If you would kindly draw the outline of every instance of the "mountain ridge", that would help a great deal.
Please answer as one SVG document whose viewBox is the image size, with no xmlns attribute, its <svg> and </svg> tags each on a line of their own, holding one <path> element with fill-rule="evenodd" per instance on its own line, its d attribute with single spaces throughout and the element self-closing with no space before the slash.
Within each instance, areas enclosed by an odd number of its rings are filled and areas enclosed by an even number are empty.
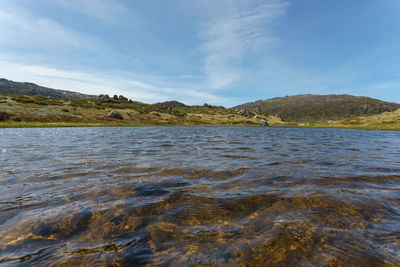
<svg viewBox="0 0 400 267">
<path fill-rule="evenodd" d="M 29 95 L 27 96 L 39 95 L 56 98 L 65 98 L 86 99 L 98 97 L 93 95 L 89 95 L 72 91 L 50 88 L 38 85 L 34 83 L 28 82 L 17 82 L 5 79 L 6 78 L 0 78 L 0 94 L 9 95 L 15 94 L 20 95 Z"/>
</svg>

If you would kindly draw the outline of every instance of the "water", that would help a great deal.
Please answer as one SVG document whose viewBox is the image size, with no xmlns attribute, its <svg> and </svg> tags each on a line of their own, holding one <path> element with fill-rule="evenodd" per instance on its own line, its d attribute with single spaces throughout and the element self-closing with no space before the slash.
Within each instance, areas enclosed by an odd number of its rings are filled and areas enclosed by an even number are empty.
<svg viewBox="0 0 400 267">
<path fill-rule="evenodd" d="M 81 266 L 112 265 L 184 266 L 206 264 L 221 266 L 284 266 L 293 265 L 308 266 L 317 265 L 400 266 L 400 132 L 250 127 L 138 127 L 134 128 L 58 128 L 36 129 L 0 129 L 0 264 Z"/>
</svg>

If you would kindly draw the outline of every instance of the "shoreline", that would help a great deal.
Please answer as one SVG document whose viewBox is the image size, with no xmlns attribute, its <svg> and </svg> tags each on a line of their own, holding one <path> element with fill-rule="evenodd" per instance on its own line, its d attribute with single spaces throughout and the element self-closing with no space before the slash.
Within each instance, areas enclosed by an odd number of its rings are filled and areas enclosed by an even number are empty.
<svg viewBox="0 0 400 267">
<path fill-rule="evenodd" d="M 96 123 L 90 122 L 86 123 L 68 122 L 11 122 L 0 122 L 0 128 L 6 129 L 7 128 L 58 128 L 81 127 L 141 127 L 148 126 L 146 127 L 179 126 L 186 126 L 190 127 L 199 126 L 215 126 L 219 127 L 224 126 L 241 126 L 264 127 L 266 126 L 243 124 L 189 124 L 191 123 L 183 124 L 140 124 L 118 123 Z M 400 125 L 389 126 L 373 125 L 327 125 L 322 124 L 322 125 L 299 126 L 291 125 L 272 125 L 267 127 L 282 127 L 303 128 L 321 128 L 332 129 L 330 128 L 339 129 L 367 130 L 397 131 L 400 131 Z"/>
<path fill-rule="evenodd" d="M 175 126 L 185 126 L 189 127 L 202 126 L 215 126 L 219 127 L 224 126 L 242 126 L 263 127 L 267 127 L 255 124 L 189 124 L 191 123 L 183 124 L 141 124 L 119 123 L 88 123 L 54 122 L 0 122 L 0 128 L 54 128 L 61 127 L 65 128 L 72 127 L 152 127 Z"/>
<path fill-rule="evenodd" d="M 400 131 L 400 125 L 389 126 L 373 125 L 327 125 L 323 124 L 323 125 L 300 126 L 293 126 L 291 127 L 302 128 L 313 128 L 338 129 L 344 129 L 363 130 L 372 130 L 391 131 Z"/>
</svg>

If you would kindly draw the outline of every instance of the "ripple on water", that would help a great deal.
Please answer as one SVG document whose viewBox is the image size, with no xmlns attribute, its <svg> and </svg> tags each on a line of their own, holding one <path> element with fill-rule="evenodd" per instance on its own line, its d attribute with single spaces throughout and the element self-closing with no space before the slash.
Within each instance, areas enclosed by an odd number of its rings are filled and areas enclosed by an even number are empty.
<svg viewBox="0 0 400 267">
<path fill-rule="evenodd" d="M 18 129 L 12 136 L 13 129 L 2 130 L 1 146 L 14 151 L 0 155 L 3 160 L 0 182 L 0 264 L 57 265 L 156 265 L 185 266 L 207 264 L 222 266 L 283 265 L 344 265 L 375 266 L 400 264 L 400 170 L 397 165 L 399 133 L 385 132 L 352 131 L 329 129 L 306 129 L 239 127 L 165 127 L 132 128 Z"/>
</svg>

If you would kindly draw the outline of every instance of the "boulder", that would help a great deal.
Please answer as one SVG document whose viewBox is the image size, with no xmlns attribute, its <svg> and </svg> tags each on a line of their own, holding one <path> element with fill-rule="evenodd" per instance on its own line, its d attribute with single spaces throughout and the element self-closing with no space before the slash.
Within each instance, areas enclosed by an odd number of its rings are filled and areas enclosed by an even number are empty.
<svg viewBox="0 0 400 267">
<path fill-rule="evenodd" d="M 266 120 L 262 119 L 259 121 L 261 126 L 269 126 L 268 122 Z"/>
<path fill-rule="evenodd" d="M 246 116 L 248 114 L 247 110 L 243 109 L 245 110 L 242 109 L 238 111 L 238 114 L 242 116 Z"/>
<path fill-rule="evenodd" d="M 97 97 L 98 99 L 99 100 L 108 100 L 111 98 L 106 94 L 101 94 Z"/>
<path fill-rule="evenodd" d="M 119 112 L 114 110 L 112 110 L 108 113 L 107 117 L 114 119 L 117 119 L 122 120 L 123 118 Z"/>
</svg>

